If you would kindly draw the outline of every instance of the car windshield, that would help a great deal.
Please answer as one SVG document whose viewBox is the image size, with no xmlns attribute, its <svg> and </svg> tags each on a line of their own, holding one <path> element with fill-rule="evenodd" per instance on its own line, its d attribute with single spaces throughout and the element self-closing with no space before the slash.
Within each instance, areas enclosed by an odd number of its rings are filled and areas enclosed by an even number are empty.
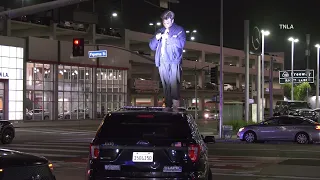
<svg viewBox="0 0 320 180">
<path fill-rule="evenodd" d="M 289 108 L 292 109 L 301 109 L 299 108 L 311 109 L 308 103 L 306 102 L 289 102 Z"/>
<path fill-rule="evenodd" d="M 137 139 L 150 139 L 159 138 L 164 139 L 168 138 L 173 139 L 184 139 L 191 138 L 191 130 L 188 123 L 187 119 L 183 119 L 181 115 L 155 116 L 147 115 L 151 117 L 140 117 L 129 115 L 112 115 L 111 117 L 107 117 L 105 121 L 98 134 L 98 137 L 102 138 L 119 139 L 128 139 L 132 138 Z M 179 129 L 179 131 L 176 130 Z"/>
</svg>

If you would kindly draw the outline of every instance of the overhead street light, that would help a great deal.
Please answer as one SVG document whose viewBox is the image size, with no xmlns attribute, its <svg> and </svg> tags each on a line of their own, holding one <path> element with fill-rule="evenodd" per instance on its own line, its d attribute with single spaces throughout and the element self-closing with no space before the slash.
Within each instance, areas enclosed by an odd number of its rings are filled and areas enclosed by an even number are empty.
<svg viewBox="0 0 320 180">
<path fill-rule="evenodd" d="M 112 13 L 113 18 L 114 17 L 117 17 L 118 15 L 118 14 L 114 12 L 115 13 Z"/>
<path fill-rule="evenodd" d="M 157 30 L 157 26 L 161 26 L 161 23 L 160 22 L 156 22 L 156 23 L 151 22 L 150 21 L 149 26 L 153 26 L 154 28 L 154 32 L 158 31 Z"/>
<path fill-rule="evenodd" d="M 197 33 L 197 30 L 193 30 L 193 33 Z"/>
<path fill-rule="evenodd" d="M 264 91 L 265 93 L 264 86 L 265 85 L 264 74 L 265 70 L 264 65 L 265 47 L 264 37 L 269 35 L 270 33 L 269 31 L 263 30 L 261 31 L 262 35 L 262 56 L 261 60 L 262 58 L 261 67 L 262 71 L 260 72 L 262 72 L 262 76 L 260 77 L 262 77 L 261 82 L 262 80 L 262 88 L 261 86 L 262 91 L 261 95 L 262 99 L 262 121 L 264 118 L 264 105 L 265 103 L 264 98 L 265 100 L 264 95 Z M 271 104 L 270 107 L 271 109 Z M 260 112 L 260 109 L 259 110 Z"/>
<path fill-rule="evenodd" d="M 317 76 L 316 83 L 316 108 L 319 108 L 319 86 L 320 88 L 319 83 L 319 54 L 320 44 L 316 44 L 315 46 L 317 49 L 317 74 L 316 78 Z"/>
<path fill-rule="evenodd" d="M 294 43 L 297 43 L 299 40 L 292 37 L 291 37 L 287 40 L 291 41 L 291 100 L 294 100 L 293 91 L 294 93 L 294 84 L 293 79 L 294 79 L 293 75 L 294 69 Z"/>
</svg>

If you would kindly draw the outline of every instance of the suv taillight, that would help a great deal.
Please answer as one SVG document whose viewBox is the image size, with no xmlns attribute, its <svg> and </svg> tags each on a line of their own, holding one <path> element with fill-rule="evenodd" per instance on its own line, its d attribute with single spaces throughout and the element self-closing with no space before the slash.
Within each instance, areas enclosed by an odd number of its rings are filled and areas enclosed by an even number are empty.
<svg viewBox="0 0 320 180">
<path fill-rule="evenodd" d="M 90 155 L 92 159 L 97 159 L 99 156 L 99 146 L 91 144 L 90 145 Z"/>
<path fill-rule="evenodd" d="M 189 144 L 188 150 L 188 154 L 192 162 L 196 162 L 199 158 L 200 156 L 200 152 L 201 150 L 200 145 L 196 144 L 191 144 L 190 146 Z"/>
</svg>

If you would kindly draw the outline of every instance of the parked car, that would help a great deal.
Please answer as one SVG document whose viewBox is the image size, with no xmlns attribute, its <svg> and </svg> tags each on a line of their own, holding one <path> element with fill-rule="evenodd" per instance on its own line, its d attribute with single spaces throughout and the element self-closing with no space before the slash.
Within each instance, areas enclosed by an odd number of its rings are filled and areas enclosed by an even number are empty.
<svg viewBox="0 0 320 180">
<path fill-rule="evenodd" d="M 1 167 L 0 178 L 2 180 L 56 180 L 56 179 L 53 173 L 53 164 L 49 162 L 46 158 L 33 155 L 17 151 L 10 150 L 6 149 L 0 149 L 0 169 Z"/>
<path fill-rule="evenodd" d="M 26 119 L 29 120 L 49 120 L 50 118 L 50 112 L 49 114 L 48 110 L 44 109 L 46 110 L 40 109 L 35 109 L 28 111 L 26 114 Z"/>
<path fill-rule="evenodd" d="M 245 141 L 249 143 L 260 141 L 292 141 L 296 142 L 300 144 L 306 144 L 314 142 L 320 142 L 320 124 L 312 120 L 303 117 L 295 116 L 275 116 L 277 117 L 272 117 L 265 121 L 252 125 L 245 126 L 239 129 L 237 135 L 240 140 Z"/>
<path fill-rule="evenodd" d="M 59 113 L 58 116 L 59 119 L 89 119 L 90 117 L 88 111 L 88 109 L 75 109 L 72 111 L 66 111 L 63 113 Z"/>
<path fill-rule="evenodd" d="M 111 113 L 105 117 L 90 145 L 90 150 L 87 171 L 87 180 L 100 179 L 190 179 L 194 179 L 205 180 L 212 179 L 212 175 L 208 161 L 208 149 L 206 143 L 214 142 L 214 137 L 203 137 L 199 132 L 197 125 L 191 115 L 184 113 L 180 113 L 157 111 L 143 110 L 134 111 L 120 111 Z"/>
<path fill-rule="evenodd" d="M 0 140 L 2 144 L 10 144 L 13 140 L 15 136 L 15 129 L 13 125 L 10 121 L 4 120 L 0 120 Z"/>
<path fill-rule="evenodd" d="M 318 121 L 319 116 L 317 112 L 311 108 L 311 107 L 307 101 L 293 101 L 289 100 L 291 101 L 277 101 L 276 104 L 274 112 L 274 116 L 289 115 L 296 116 L 300 116 L 316 121 Z"/>
</svg>

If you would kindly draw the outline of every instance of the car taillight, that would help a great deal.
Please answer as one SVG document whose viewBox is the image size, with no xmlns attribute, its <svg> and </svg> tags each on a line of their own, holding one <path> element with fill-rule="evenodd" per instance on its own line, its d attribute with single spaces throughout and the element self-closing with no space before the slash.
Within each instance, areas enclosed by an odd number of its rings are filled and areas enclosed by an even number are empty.
<svg viewBox="0 0 320 180">
<path fill-rule="evenodd" d="M 51 163 L 49 163 L 48 166 L 49 167 L 52 172 L 53 170 L 53 164 Z"/>
<path fill-rule="evenodd" d="M 201 145 L 195 144 L 191 144 L 190 146 L 189 144 L 188 150 L 188 154 L 192 162 L 196 162 L 199 158 L 201 149 L 200 146 Z"/>
<path fill-rule="evenodd" d="M 320 125 L 316 125 L 318 126 L 314 127 L 318 130 L 320 130 Z"/>
<path fill-rule="evenodd" d="M 92 159 L 97 159 L 99 156 L 99 146 L 91 144 L 90 145 L 90 154 Z"/>
</svg>

